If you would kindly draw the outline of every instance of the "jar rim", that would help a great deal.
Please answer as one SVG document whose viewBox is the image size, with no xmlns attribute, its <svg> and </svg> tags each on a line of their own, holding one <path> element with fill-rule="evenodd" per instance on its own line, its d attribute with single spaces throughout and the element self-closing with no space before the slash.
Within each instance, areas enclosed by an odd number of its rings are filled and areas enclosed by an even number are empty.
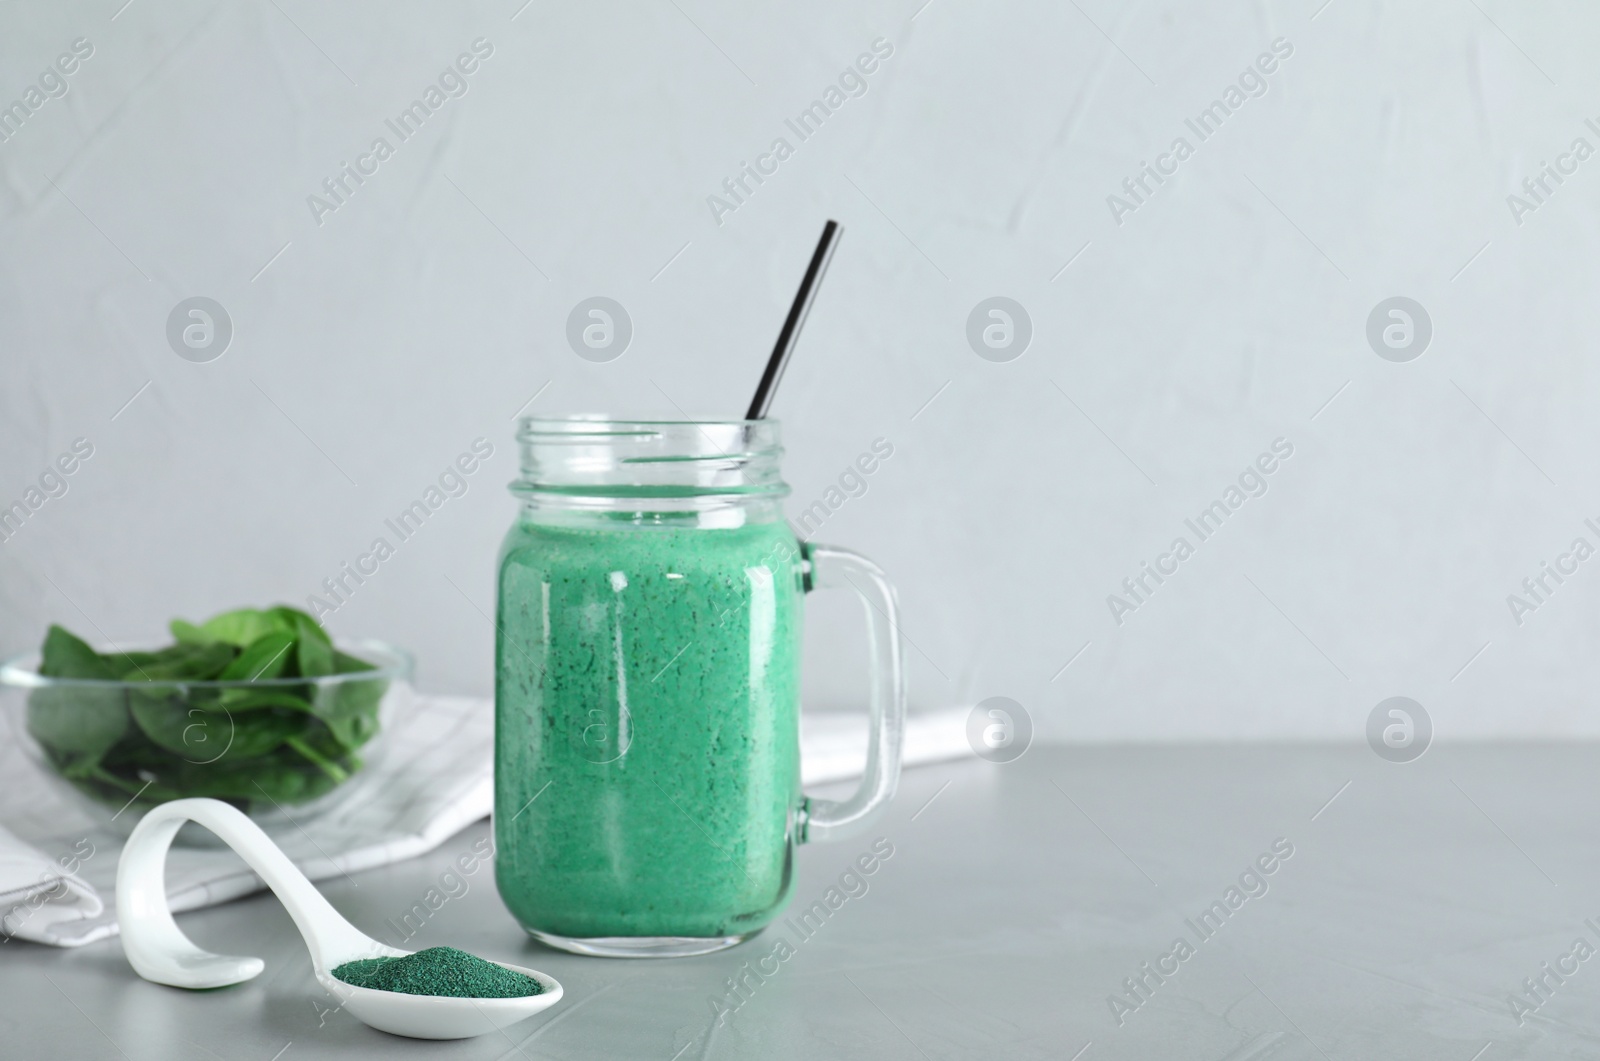
<svg viewBox="0 0 1600 1061">
<path fill-rule="evenodd" d="M 776 436 L 781 433 L 781 422 L 774 417 L 757 420 L 739 418 L 704 418 L 670 419 L 621 417 L 597 413 L 587 413 L 560 416 L 532 415 L 519 417 L 516 438 L 522 440 L 573 437 L 586 438 L 610 436 L 651 435 L 670 429 L 715 427 L 745 429 L 757 429 L 759 434 Z"/>
<path fill-rule="evenodd" d="M 600 413 L 565 416 L 527 416 L 520 418 L 516 436 L 521 448 L 520 476 L 510 487 L 522 499 L 571 507 L 575 498 L 602 499 L 619 507 L 636 507 L 640 499 L 666 500 L 685 508 L 787 496 L 779 467 L 783 453 L 780 423 L 775 420 L 726 419 L 682 420 L 619 418 Z"/>
</svg>

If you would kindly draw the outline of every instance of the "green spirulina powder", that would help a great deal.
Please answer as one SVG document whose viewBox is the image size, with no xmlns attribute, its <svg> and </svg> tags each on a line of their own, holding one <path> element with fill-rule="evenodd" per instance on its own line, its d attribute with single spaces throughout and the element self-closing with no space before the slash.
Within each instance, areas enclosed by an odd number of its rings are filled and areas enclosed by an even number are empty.
<svg viewBox="0 0 1600 1061">
<path fill-rule="evenodd" d="M 353 986 L 408 994 L 476 998 L 512 998 L 533 996 L 543 992 L 542 984 L 531 977 L 451 947 L 431 947 L 403 957 L 384 957 L 346 962 L 333 969 L 334 977 Z"/>
</svg>

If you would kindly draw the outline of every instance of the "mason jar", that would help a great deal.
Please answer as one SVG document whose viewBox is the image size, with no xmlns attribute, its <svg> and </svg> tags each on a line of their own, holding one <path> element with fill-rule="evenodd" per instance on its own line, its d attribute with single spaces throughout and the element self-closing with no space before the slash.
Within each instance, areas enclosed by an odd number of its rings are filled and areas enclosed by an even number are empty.
<svg viewBox="0 0 1600 1061">
<path fill-rule="evenodd" d="M 497 585 L 495 820 L 497 885 L 507 907 L 529 933 L 551 945 L 580 953 L 619 956 L 689 955 L 737 944 L 772 922 L 790 897 L 797 845 L 856 832 L 891 799 L 898 779 L 904 700 L 896 593 L 877 565 L 845 549 L 799 542 L 782 516 L 780 425 L 775 420 L 676 422 L 534 417 L 520 422 L 521 475 L 511 486 L 522 506 L 500 552 Z M 808 590 L 850 587 L 863 599 L 872 670 L 866 772 L 855 795 L 838 802 L 809 798 L 801 792 L 799 733 L 803 599 Z"/>
</svg>

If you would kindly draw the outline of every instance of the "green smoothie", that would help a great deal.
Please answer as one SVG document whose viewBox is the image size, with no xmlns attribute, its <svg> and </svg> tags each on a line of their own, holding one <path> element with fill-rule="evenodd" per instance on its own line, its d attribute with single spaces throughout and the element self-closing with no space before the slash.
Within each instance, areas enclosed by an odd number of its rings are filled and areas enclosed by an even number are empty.
<svg viewBox="0 0 1600 1061">
<path fill-rule="evenodd" d="M 557 526 L 523 518 L 505 539 L 499 571 L 496 706 L 496 867 L 498 888 L 508 908 L 529 931 L 565 937 L 724 937 L 754 932 L 774 918 L 790 894 L 799 790 L 798 715 L 802 580 L 798 542 L 781 520 L 718 530 L 679 525 Z"/>
</svg>

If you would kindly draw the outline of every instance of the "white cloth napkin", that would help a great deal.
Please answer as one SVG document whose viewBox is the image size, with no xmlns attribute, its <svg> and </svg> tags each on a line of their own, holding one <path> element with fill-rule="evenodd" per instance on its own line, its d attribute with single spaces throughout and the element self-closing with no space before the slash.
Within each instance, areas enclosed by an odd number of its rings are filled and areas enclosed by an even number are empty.
<svg viewBox="0 0 1600 1061">
<path fill-rule="evenodd" d="M 429 851 L 492 810 L 492 703 L 484 699 L 419 695 L 417 708 L 390 733 L 388 752 L 371 768 L 370 782 L 333 810 L 278 838 L 282 848 L 311 880 L 327 879 L 407 859 Z M 96 825 L 11 745 L 0 751 L 0 910 L 0 935 L 65 947 L 82 946 L 116 934 L 114 885 L 122 838 Z M 168 858 L 166 879 L 171 910 L 180 912 L 225 902 L 261 890 L 263 883 L 230 849 L 174 846 Z M 808 712 L 802 717 L 802 772 L 806 785 L 860 776 L 865 760 L 865 720 L 858 714 Z M 905 765 L 953 759 L 972 754 L 965 737 L 966 708 L 908 718 Z"/>
<path fill-rule="evenodd" d="M 93 854 L 93 847 L 86 841 L 53 862 L 0 825 L 0 911 L 0 933 L 33 938 L 28 932 L 43 933 L 49 925 L 82 921 L 99 916 L 105 906 L 93 887 L 75 873 L 85 854 Z"/>
</svg>

